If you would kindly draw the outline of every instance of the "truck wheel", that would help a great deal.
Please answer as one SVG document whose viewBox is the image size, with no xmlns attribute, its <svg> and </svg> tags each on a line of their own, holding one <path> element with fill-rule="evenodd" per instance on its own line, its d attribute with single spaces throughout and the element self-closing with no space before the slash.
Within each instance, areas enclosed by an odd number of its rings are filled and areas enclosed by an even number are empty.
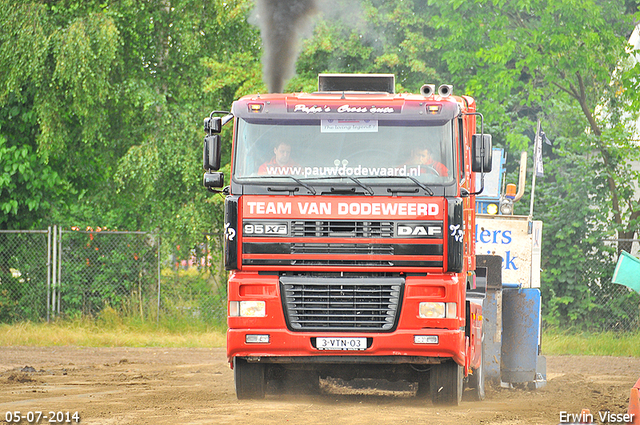
<svg viewBox="0 0 640 425">
<path fill-rule="evenodd" d="M 462 400 L 464 372 L 463 367 L 452 361 L 436 365 L 432 368 L 430 382 L 431 396 L 433 404 L 438 405 L 459 405 Z"/>
<path fill-rule="evenodd" d="M 252 399 L 263 399 L 265 396 L 266 382 L 264 365 L 259 363 L 248 363 L 246 360 L 235 357 L 233 361 L 234 365 L 234 376 L 236 395 L 239 400 Z"/>
</svg>

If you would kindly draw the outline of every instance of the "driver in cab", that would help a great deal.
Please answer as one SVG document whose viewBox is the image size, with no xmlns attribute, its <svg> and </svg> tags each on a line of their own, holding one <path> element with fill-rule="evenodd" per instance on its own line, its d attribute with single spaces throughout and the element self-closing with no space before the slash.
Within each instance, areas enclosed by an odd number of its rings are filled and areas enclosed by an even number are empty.
<svg viewBox="0 0 640 425">
<path fill-rule="evenodd" d="M 273 150 L 274 155 L 271 160 L 264 163 L 259 167 L 258 172 L 259 175 L 265 175 L 274 174 L 283 175 L 292 173 L 290 167 L 295 167 L 299 165 L 292 161 L 291 160 L 291 146 L 285 142 L 280 142 Z"/>
<path fill-rule="evenodd" d="M 426 146 L 418 147 L 412 150 L 412 155 L 411 159 L 407 164 L 407 165 L 420 167 L 420 173 L 430 174 L 434 174 L 438 176 L 448 176 L 448 170 L 445 165 L 435 160 L 432 150 Z"/>
</svg>

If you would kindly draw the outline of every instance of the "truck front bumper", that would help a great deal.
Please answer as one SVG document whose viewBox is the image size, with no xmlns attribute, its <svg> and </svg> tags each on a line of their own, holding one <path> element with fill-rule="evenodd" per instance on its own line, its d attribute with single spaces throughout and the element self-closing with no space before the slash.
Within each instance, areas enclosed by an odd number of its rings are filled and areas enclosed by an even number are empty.
<svg viewBox="0 0 640 425">
<path fill-rule="evenodd" d="M 465 365 L 465 356 L 466 346 L 464 330 L 432 329 L 399 330 L 389 333 L 351 333 L 295 332 L 279 329 L 229 329 L 227 333 L 227 353 L 230 363 L 234 357 L 242 357 L 252 360 L 273 363 L 358 363 L 381 364 L 434 364 L 451 358 L 461 365 Z M 316 348 L 316 341 L 318 337 L 331 338 L 366 338 L 367 344 L 366 349 L 356 350 L 323 350 Z M 415 343 L 415 336 L 437 336 L 437 343 Z M 247 335 L 268 335 L 268 342 L 247 342 Z"/>
</svg>

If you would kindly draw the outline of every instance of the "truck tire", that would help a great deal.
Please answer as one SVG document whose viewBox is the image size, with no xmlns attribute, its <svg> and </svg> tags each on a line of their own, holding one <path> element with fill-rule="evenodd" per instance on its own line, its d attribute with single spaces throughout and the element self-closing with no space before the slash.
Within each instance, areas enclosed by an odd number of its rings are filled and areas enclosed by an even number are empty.
<svg viewBox="0 0 640 425">
<path fill-rule="evenodd" d="M 433 366 L 430 379 L 431 398 L 434 405 L 459 405 L 462 399 L 464 375 L 463 367 L 453 361 L 450 361 Z"/>
<path fill-rule="evenodd" d="M 234 367 L 234 376 L 236 395 L 239 400 L 254 399 L 264 399 L 266 387 L 265 370 L 264 365 L 259 363 L 250 363 L 245 360 L 235 357 L 233 361 Z"/>
</svg>

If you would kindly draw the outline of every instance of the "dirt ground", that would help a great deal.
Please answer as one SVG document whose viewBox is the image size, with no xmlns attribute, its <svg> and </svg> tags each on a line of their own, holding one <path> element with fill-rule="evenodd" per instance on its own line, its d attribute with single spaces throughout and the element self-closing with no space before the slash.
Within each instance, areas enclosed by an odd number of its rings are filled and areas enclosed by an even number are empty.
<svg viewBox="0 0 640 425">
<path fill-rule="evenodd" d="M 227 365 L 224 349 L 28 347 L 0 347 L 0 424 L 4 424 L 17 410 L 25 418 L 29 412 L 42 412 L 48 419 L 41 418 L 38 423 L 50 423 L 52 417 L 65 420 L 77 411 L 81 424 L 283 424 L 466 424 L 500 425 L 509 424 L 559 424 L 562 412 L 578 415 L 583 408 L 589 408 L 597 424 L 601 423 L 598 412 L 626 413 L 631 388 L 640 376 L 640 358 L 561 356 L 547 357 L 548 383 L 543 389 L 534 390 L 489 387 L 484 402 L 465 401 L 458 407 L 433 407 L 430 402 L 415 398 L 409 386 L 403 391 L 357 390 L 338 385 L 328 380 L 322 380 L 322 394 L 315 396 L 285 395 L 268 395 L 264 401 L 238 401 L 235 397 L 232 372 Z M 36 423 L 35 416 L 32 422 L 27 418 L 19 423 Z"/>
</svg>

